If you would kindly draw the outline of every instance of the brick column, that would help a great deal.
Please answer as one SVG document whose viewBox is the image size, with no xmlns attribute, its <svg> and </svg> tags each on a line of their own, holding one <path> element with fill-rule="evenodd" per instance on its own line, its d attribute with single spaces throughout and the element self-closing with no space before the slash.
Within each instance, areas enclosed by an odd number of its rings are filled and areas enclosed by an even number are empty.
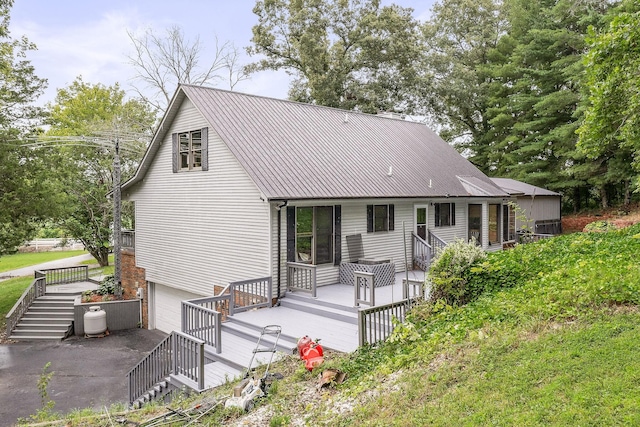
<svg viewBox="0 0 640 427">
<path fill-rule="evenodd" d="M 142 288 L 144 293 L 142 304 L 142 310 L 143 328 L 148 328 L 148 289 L 145 277 L 145 269 L 136 266 L 135 259 L 135 250 L 124 248 L 121 253 L 121 281 L 123 289 L 123 297 L 126 299 L 135 299 L 137 290 L 138 288 Z"/>
</svg>

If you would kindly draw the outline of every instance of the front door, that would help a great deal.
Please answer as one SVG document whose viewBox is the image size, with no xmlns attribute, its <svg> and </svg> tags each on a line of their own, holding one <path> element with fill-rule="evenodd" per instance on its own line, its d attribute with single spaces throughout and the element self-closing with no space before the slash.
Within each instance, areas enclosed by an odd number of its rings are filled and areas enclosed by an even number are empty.
<svg viewBox="0 0 640 427">
<path fill-rule="evenodd" d="M 414 231 L 417 236 L 426 241 L 427 235 L 427 227 L 428 229 L 427 220 L 427 205 L 416 205 L 414 215 Z"/>
</svg>

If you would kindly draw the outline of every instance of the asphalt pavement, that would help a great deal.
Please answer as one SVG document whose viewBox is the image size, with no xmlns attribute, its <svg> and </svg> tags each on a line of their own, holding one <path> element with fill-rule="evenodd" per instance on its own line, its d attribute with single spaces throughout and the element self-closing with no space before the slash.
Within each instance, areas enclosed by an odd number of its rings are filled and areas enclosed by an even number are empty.
<svg viewBox="0 0 640 427">
<path fill-rule="evenodd" d="M 18 418 L 27 418 L 41 409 L 41 400 L 37 386 L 44 366 L 51 361 L 49 372 L 54 372 L 48 387 L 48 399 L 55 402 L 54 411 L 66 414 L 73 409 L 92 408 L 99 410 L 114 403 L 128 401 L 126 375 L 132 367 L 157 345 L 167 334 L 156 330 L 133 329 L 124 331 L 116 331 L 103 338 L 88 338 L 74 337 L 58 342 L 24 342 L 0 345 L 0 426 L 13 426 Z"/>
</svg>

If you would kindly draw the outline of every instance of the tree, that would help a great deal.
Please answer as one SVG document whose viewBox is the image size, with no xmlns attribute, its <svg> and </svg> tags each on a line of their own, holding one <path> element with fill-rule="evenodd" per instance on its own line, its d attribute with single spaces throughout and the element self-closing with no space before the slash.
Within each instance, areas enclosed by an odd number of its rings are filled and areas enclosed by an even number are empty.
<svg viewBox="0 0 640 427">
<path fill-rule="evenodd" d="M 10 252 L 34 235 L 37 221 L 47 217 L 52 213 L 54 193 L 47 172 L 47 162 L 41 151 L 25 146 L 24 138 L 34 126 L 41 115 L 41 110 L 31 105 L 40 94 L 46 86 L 46 81 L 37 77 L 31 64 L 26 58 L 27 52 L 36 48 L 24 37 L 17 40 L 11 39 L 8 28 L 9 22 L 9 12 L 13 2 L 9 0 L 0 0 L 0 207 L 0 255 Z"/>
<path fill-rule="evenodd" d="M 502 8 L 502 1 L 492 0 L 443 0 L 434 5 L 431 19 L 423 24 L 428 50 L 422 65 L 432 78 L 423 91 L 426 113 L 436 118 L 444 139 L 457 144 L 460 150 L 467 153 L 474 164 L 487 173 L 494 169 L 499 161 L 490 156 L 497 154 L 492 146 L 496 138 L 494 126 L 489 122 L 492 108 L 496 107 L 497 99 L 504 96 L 506 89 L 500 76 L 492 74 L 490 67 L 505 62 L 512 47 L 500 39 L 507 31 L 508 23 Z"/>
<path fill-rule="evenodd" d="M 614 10 L 614 16 L 609 26 L 600 35 L 593 28 L 588 39 L 589 50 L 584 60 L 585 68 L 585 76 L 584 83 L 588 98 L 584 119 L 578 130 L 580 150 L 594 163 L 604 165 L 606 174 L 611 177 L 601 185 L 601 195 L 605 204 L 608 200 L 604 184 L 619 182 L 624 184 L 624 203 L 630 202 L 630 183 L 634 178 L 636 186 L 640 186 L 640 181 L 637 173 L 640 169 L 639 157 L 640 151 L 640 82 L 637 77 L 640 66 L 640 11 L 634 10 L 633 2 L 628 2 L 622 11 Z M 635 167 L 636 174 L 631 167 Z"/>
<path fill-rule="evenodd" d="M 182 83 L 198 85 L 212 85 L 226 80 L 229 88 L 233 89 L 237 83 L 248 78 L 243 68 L 239 63 L 239 52 L 232 42 L 220 43 L 215 36 L 215 50 L 212 59 L 204 66 L 200 65 L 202 53 L 204 47 L 198 36 L 194 41 L 186 40 L 183 32 L 177 25 L 167 29 L 164 37 L 157 35 L 150 29 L 140 36 L 128 33 L 135 50 L 134 54 L 128 57 L 131 65 L 136 69 L 137 73 L 134 79 L 140 84 L 133 86 L 140 98 L 152 105 L 159 111 L 163 111 L 168 104 L 178 84 Z"/>
<path fill-rule="evenodd" d="M 61 226 L 73 237 L 80 240 L 101 265 L 107 265 L 112 233 L 113 205 L 107 195 L 113 188 L 113 149 L 117 138 L 120 142 L 123 180 L 131 177 L 145 149 L 145 139 L 150 137 L 154 115 L 147 103 L 134 99 L 125 101 L 125 93 L 116 85 L 107 87 L 100 84 L 87 84 L 79 77 L 68 87 L 59 90 L 54 104 L 48 106 L 50 114 L 49 119 L 50 129 L 46 135 L 50 137 L 61 137 L 56 172 L 65 189 L 65 212 L 60 217 Z"/>
<path fill-rule="evenodd" d="M 389 111 L 412 112 L 416 103 L 415 89 L 422 78 L 417 65 L 424 50 L 421 41 L 418 23 L 412 16 L 412 10 L 394 5 L 381 8 L 379 0 L 266 0 L 257 2 L 253 10 L 258 17 L 258 24 L 253 27 L 252 47 L 247 49 L 250 55 L 264 55 L 262 59 L 250 66 L 251 71 L 284 69 L 294 77 L 289 92 L 289 99 L 345 109 L 356 109 L 367 112 Z"/>
</svg>

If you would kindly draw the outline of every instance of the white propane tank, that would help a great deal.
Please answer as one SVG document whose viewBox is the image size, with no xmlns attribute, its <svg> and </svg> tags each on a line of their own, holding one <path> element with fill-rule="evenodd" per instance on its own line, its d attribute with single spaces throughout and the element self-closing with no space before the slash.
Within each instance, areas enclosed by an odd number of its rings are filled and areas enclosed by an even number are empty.
<svg viewBox="0 0 640 427">
<path fill-rule="evenodd" d="M 106 317 L 106 312 L 102 310 L 100 306 L 90 306 L 89 311 L 84 314 L 84 331 L 86 335 L 99 335 L 103 333 L 107 330 Z"/>
</svg>

